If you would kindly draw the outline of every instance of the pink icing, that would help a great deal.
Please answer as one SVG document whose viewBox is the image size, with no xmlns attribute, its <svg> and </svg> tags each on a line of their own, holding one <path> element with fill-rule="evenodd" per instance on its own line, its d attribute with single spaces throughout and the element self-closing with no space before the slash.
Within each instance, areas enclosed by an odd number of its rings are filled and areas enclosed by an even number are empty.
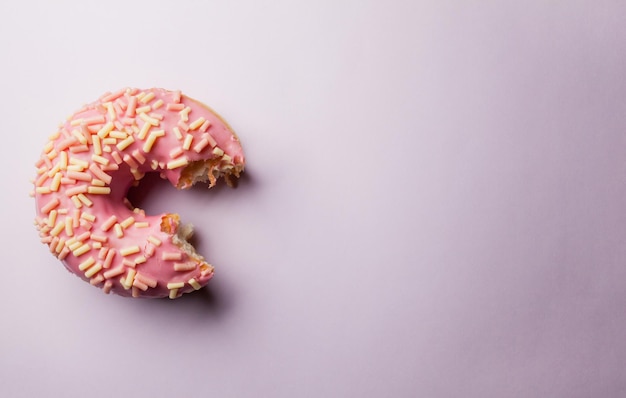
<svg viewBox="0 0 626 398">
<path fill-rule="evenodd" d="M 50 251 L 61 260 L 68 270 L 94 285 L 123 296 L 148 297 L 176 297 L 205 285 L 214 273 L 211 266 L 184 253 L 172 240 L 172 235 L 161 230 L 162 215 L 148 216 L 140 209 L 130 209 L 125 198 L 130 187 L 146 173 L 155 171 L 179 188 L 188 188 L 192 184 L 180 178 L 187 163 L 175 161 L 186 157 L 189 163 L 211 160 L 216 173 L 238 174 L 244 167 L 244 155 L 238 139 L 226 123 L 206 106 L 177 92 L 160 89 L 125 89 L 104 96 L 73 114 L 50 139 L 37 163 L 38 173 L 35 184 L 35 194 L 37 213 L 36 224 L 43 242 L 50 246 Z M 182 148 L 188 134 L 193 138 L 187 150 Z M 145 124 L 150 124 L 150 130 L 144 131 Z M 160 104 L 157 109 L 151 109 L 154 104 Z M 150 101 L 141 101 L 142 95 Z M 185 131 L 190 125 L 194 130 Z"/>
</svg>

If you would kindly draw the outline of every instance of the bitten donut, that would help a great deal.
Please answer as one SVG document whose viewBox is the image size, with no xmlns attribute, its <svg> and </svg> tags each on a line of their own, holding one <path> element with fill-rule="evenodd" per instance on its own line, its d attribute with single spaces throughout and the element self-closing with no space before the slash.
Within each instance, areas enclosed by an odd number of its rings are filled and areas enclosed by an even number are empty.
<svg viewBox="0 0 626 398">
<path fill-rule="evenodd" d="M 104 95 L 71 115 L 49 139 L 37 164 L 34 193 L 37 214 L 35 222 L 42 241 L 68 270 L 107 293 L 112 292 L 123 296 L 177 298 L 183 294 L 203 287 L 213 275 L 213 268 L 187 241 L 192 232 L 190 226 L 181 226 L 177 214 L 146 215 L 143 210 L 133 207 L 126 198 L 129 188 L 149 172 L 157 172 L 179 189 L 189 188 L 197 181 L 209 181 L 212 187 L 220 176 L 230 182 L 243 171 L 245 159 L 239 140 L 227 123 L 208 107 L 176 91 L 128 88 Z"/>
</svg>

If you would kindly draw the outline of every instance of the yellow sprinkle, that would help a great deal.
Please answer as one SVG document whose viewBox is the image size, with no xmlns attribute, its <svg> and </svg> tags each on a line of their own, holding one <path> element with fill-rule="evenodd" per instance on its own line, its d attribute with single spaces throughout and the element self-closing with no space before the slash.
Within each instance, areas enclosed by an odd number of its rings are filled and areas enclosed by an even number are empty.
<svg viewBox="0 0 626 398">
<path fill-rule="evenodd" d="M 128 270 L 128 273 L 126 278 L 125 283 L 127 286 L 132 286 L 134 279 L 134 278 L 136 274 L 136 270 L 131 268 L 131 269 Z"/>
<path fill-rule="evenodd" d="M 169 297 L 170 299 L 174 299 L 176 298 L 178 293 L 178 289 L 172 289 L 171 291 L 170 289 Z"/>
<path fill-rule="evenodd" d="M 77 195 L 73 195 L 71 198 L 72 201 L 75 207 L 75 208 L 79 209 L 82 208 L 82 203 L 79 199 Z"/>
<path fill-rule="evenodd" d="M 137 222 L 133 225 L 137 228 L 147 228 L 149 227 L 149 223 L 147 222 Z"/>
<path fill-rule="evenodd" d="M 59 163 L 61 170 L 66 170 L 68 163 L 68 156 L 67 152 L 63 151 L 60 155 L 60 161 Z"/>
<path fill-rule="evenodd" d="M 163 100 L 160 99 L 156 101 L 152 106 L 153 109 L 157 109 L 161 107 L 164 103 Z"/>
<path fill-rule="evenodd" d="M 93 205 L 93 202 L 89 199 L 82 193 L 81 193 L 77 195 L 78 198 L 85 206 L 90 207 Z"/>
<path fill-rule="evenodd" d="M 174 169 L 185 166 L 188 164 L 188 159 L 185 157 L 184 157 L 168 162 L 167 165 L 167 169 Z"/>
<path fill-rule="evenodd" d="M 114 126 L 115 125 L 111 122 L 107 122 L 98 132 L 97 135 L 101 138 L 106 138 L 111 131 L 113 130 Z"/>
<path fill-rule="evenodd" d="M 87 244 L 83 244 L 83 245 L 73 251 L 74 256 L 78 257 L 83 254 L 87 253 L 90 249 L 90 246 Z"/>
<path fill-rule="evenodd" d="M 145 104 L 149 103 L 155 96 L 156 95 L 152 92 L 148 92 L 144 97 L 140 99 L 140 103 L 141 102 Z"/>
<path fill-rule="evenodd" d="M 100 139 L 101 138 L 97 135 L 93 135 L 92 137 L 92 141 L 94 149 L 94 153 L 97 155 L 102 155 L 102 147 Z"/>
<path fill-rule="evenodd" d="M 143 256 L 138 256 L 135 260 L 135 264 L 141 264 L 146 262 L 148 260 Z"/>
<path fill-rule="evenodd" d="M 126 229 L 132 225 L 135 221 L 134 217 L 131 216 L 121 222 L 120 225 L 125 229 Z"/>
<path fill-rule="evenodd" d="M 83 119 L 81 118 L 79 119 L 75 119 L 70 122 L 71 127 L 72 126 L 75 126 L 80 125 L 83 121 Z"/>
<path fill-rule="evenodd" d="M 187 134 L 184 141 L 182 146 L 184 150 L 189 150 L 191 146 L 193 140 L 193 136 L 191 134 Z"/>
<path fill-rule="evenodd" d="M 140 252 L 140 247 L 136 245 L 134 246 L 132 246 L 120 249 L 119 251 L 122 256 L 126 256 Z"/>
<path fill-rule="evenodd" d="M 89 268 L 87 272 L 85 272 L 85 276 L 89 278 L 90 278 L 97 273 L 102 269 L 102 264 L 98 263 L 96 265 Z"/>
<path fill-rule="evenodd" d="M 38 193 L 43 194 L 47 194 L 51 192 L 49 187 L 36 187 L 35 192 Z"/>
<path fill-rule="evenodd" d="M 73 165 L 77 165 L 83 168 L 84 169 L 88 167 L 89 167 L 89 163 L 87 161 L 83 161 L 83 160 L 71 157 L 69 160 L 69 164 Z"/>
<path fill-rule="evenodd" d="M 94 186 L 89 186 L 87 192 L 90 194 L 110 194 L 111 190 L 111 188 L 110 187 Z"/>
<path fill-rule="evenodd" d="M 199 290 L 201 287 L 201 285 L 193 278 L 191 278 L 188 282 L 195 290 Z"/>
<path fill-rule="evenodd" d="M 49 216 L 47 220 L 47 224 L 50 228 L 54 227 L 56 221 L 57 215 L 57 210 L 51 210 L 49 214 Z"/>
<path fill-rule="evenodd" d="M 65 221 L 63 220 L 59 220 L 55 226 L 50 232 L 51 237 L 52 236 L 56 236 L 60 234 L 60 232 L 64 230 L 65 228 Z"/>
<path fill-rule="evenodd" d="M 163 243 L 159 239 L 151 235 L 147 238 L 149 242 L 150 242 L 156 246 L 159 246 Z"/>
<path fill-rule="evenodd" d="M 93 187 L 94 186 L 101 187 L 105 187 L 106 185 L 107 184 L 103 181 L 99 179 L 92 179 L 91 183 Z"/>
<path fill-rule="evenodd" d="M 130 136 L 120 142 L 116 145 L 118 149 L 118 150 L 122 151 L 134 142 L 134 140 L 133 136 Z"/>
<path fill-rule="evenodd" d="M 182 140 L 183 136 L 178 127 L 174 127 L 173 130 L 174 133 L 177 139 Z"/>
<path fill-rule="evenodd" d="M 116 223 L 114 226 L 114 230 L 118 238 L 122 238 L 124 235 L 123 230 L 120 224 Z"/>
<path fill-rule="evenodd" d="M 215 156 L 220 156 L 224 155 L 224 151 L 220 148 L 219 147 L 215 147 L 213 150 L 213 154 L 217 155 Z"/>
<path fill-rule="evenodd" d="M 81 144 L 86 144 L 87 142 L 87 141 L 84 135 L 78 130 L 74 130 L 70 133 L 75 137 L 76 137 Z"/>
<path fill-rule="evenodd" d="M 143 121 L 150 124 L 154 126 L 159 126 L 160 121 L 156 119 L 151 117 L 144 113 L 140 113 L 139 116 Z"/>
<path fill-rule="evenodd" d="M 138 138 L 142 140 L 144 140 L 148 132 L 152 126 L 152 125 L 148 123 L 144 123 L 144 124 L 141 129 L 137 135 Z"/>
<path fill-rule="evenodd" d="M 112 103 L 110 102 L 109 102 L 105 104 L 105 105 L 107 109 L 109 118 L 112 120 L 116 119 L 116 115 L 115 110 Z"/>
<path fill-rule="evenodd" d="M 58 191 L 61 182 L 62 176 L 63 175 L 59 172 L 57 172 L 54 176 L 53 180 L 50 186 L 50 190 L 55 192 Z"/>
<path fill-rule="evenodd" d="M 65 231 L 66 235 L 71 236 L 73 236 L 73 221 L 71 217 L 66 217 L 65 220 Z"/>
<path fill-rule="evenodd" d="M 108 165 L 109 161 L 108 159 L 96 154 L 93 154 L 92 156 L 92 160 L 103 165 Z"/>
<path fill-rule="evenodd" d="M 174 283 L 168 283 L 167 286 L 168 289 L 178 289 L 184 287 L 184 282 L 176 282 Z"/>
<path fill-rule="evenodd" d="M 117 141 L 115 138 L 104 138 L 101 143 L 105 145 L 105 147 L 111 145 L 115 145 Z"/>
<path fill-rule="evenodd" d="M 191 123 L 189 125 L 190 130 L 195 130 L 199 128 L 205 121 L 205 119 L 204 117 L 200 117 Z"/>
<path fill-rule="evenodd" d="M 129 135 L 121 131 L 113 130 L 108 136 L 114 139 L 124 139 Z"/>
<path fill-rule="evenodd" d="M 93 222 L 96 220 L 96 216 L 92 214 L 86 212 L 82 212 L 81 217 L 82 218 L 88 221 Z"/>
<path fill-rule="evenodd" d="M 79 270 L 83 271 L 94 265 L 96 261 L 95 260 L 93 257 L 89 257 L 88 259 L 78 265 Z"/>
</svg>

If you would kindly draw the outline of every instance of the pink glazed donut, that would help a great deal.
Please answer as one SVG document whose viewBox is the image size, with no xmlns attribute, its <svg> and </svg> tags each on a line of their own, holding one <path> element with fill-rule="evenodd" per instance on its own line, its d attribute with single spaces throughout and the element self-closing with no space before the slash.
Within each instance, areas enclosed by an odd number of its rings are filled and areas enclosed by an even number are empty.
<svg viewBox="0 0 626 398">
<path fill-rule="evenodd" d="M 204 286 L 213 275 L 213 267 L 186 241 L 192 234 L 192 226 L 180 226 L 178 214 L 147 216 L 140 208 L 134 208 L 126 198 L 129 188 L 149 172 L 158 172 L 179 189 L 190 188 L 195 182 L 209 180 L 211 188 L 220 176 L 230 184 L 244 169 L 244 155 L 238 138 L 226 122 L 208 107 L 176 91 L 126 88 L 103 96 L 70 116 L 49 139 L 37 164 L 34 194 L 37 212 L 35 223 L 42 241 L 69 271 L 107 293 L 113 292 L 122 296 L 175 298 Z"/>
</svg>

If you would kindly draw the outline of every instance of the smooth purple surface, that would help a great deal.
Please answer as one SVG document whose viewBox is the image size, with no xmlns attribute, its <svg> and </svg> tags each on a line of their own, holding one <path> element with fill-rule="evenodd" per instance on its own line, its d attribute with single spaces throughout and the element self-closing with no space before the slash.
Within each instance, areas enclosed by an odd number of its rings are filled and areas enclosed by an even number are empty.
<svg viewBox="0 0 626 398">
<path fill-rule="evenodd" d="M 626 23 L 626 6 L 621 1 L 384 2 L 380 1 L 240 2 L 13 2 L 0 4 L 0 107 L 4 144 L 2 156 L 2 287 L 0 341 L 0 397 L 120 397 L 124 396 L 309 397 L 626 397 Z M 248 172 L 238 188 L 179 192 L 159 181 L 143 185 L 142 205 L 151 212 L 176 211 L 196 225 L 198 248 L 217 268 L 209 289 L 178 300 L 143 301 L 107 296 L 67 273 L 39 241 L 32 223 L 34 202 L 27 195 L 38 154 L 59 120 L 103 92 L 126 86 L 177 88 L 211 105 L 234 126 L 248 154 Z"/>
</svg>

